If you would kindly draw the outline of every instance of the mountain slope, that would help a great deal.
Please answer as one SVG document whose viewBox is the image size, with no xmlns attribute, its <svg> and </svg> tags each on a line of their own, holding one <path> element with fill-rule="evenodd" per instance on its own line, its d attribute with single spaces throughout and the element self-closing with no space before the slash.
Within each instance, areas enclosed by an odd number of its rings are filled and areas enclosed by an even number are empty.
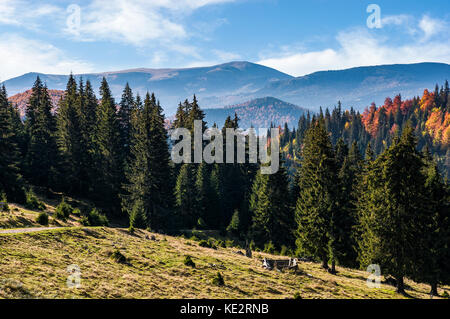
<svg viewBox="0 0 450 319">
<path fill-rule="evenodd" d="M 270 95 L 301 106 L 316 110 L 321 106 L 326 107 L 336 104 L 339 100 L 347 107 L 352 106 L 356 109 L 360 110 L 374 102 L 378 105 L 383 104 L 386 97 L 401 94 L 404 98 L 416 96 L 422 94 L 424 88 L 433 89 L 436 83 L 443 83 L 446 79 L 450 80 L 450 65 L 441 63 L 421 63 L 417 64 L 407 64 L 374 66 L 353 68 L 344 70 L 318 72 L 297 78 L 273 82 L 254 94 L 262 96 Z"/>
<path fill-rule="evenodd" d="M 75 75 L 77 79 L 81 78 L 91 81 L 97 93 L 102 77 L 106 77 L 113 93 L 116 98 L 120 98 L 124 86 L 128 82 L 134 91 L 144 95 L 147 91 L 154 92 L 162 104 L 167 114 L 173 114 L 179 102 L 196 94 L 203 106 L 214 105 L 227 105 L 246 100 L 246 96 L 258 90 L 273 81 L 293 78 L 288 75 L 267 67 L 247 62 L 233 62 L 225 64 L 207 67 L 180 69 L 138 69 L 92 74 Z M 67 83 L 68 75 L 52 75 L 33 73 L 26 74 L 6 81 L 4 83 L 10 95 L 23 92 L 31 88 L 37 76 L 51 89 L 64 90 Z"/>
<path fill-rule="evenodd" d="M 210 127 L 215 123 L 220 127 L 222 127 L 227 116 L 234 118 L 234 114 L 236 113 L 240 119 L 239 126 L 244 129 L 250 128 L 252 125 L 256 128 L 269 128 L 271 123 L 275 125 L 284 125 L 284 123 L 288 123 L 289 127 L 297 126 L 298 119 L 306 110 L 297 106 L 272 97 L 265 97 L 256 99 L 243 103 L 223 108 L 205 109 L 205 119 L 208 123 Z"/>
<path fill-rule="evenodd" d="M 116 98 L 120 98 L 124 86 L 128 82 L 134 91 L 144 95 L 147 90 L 155 93 L 168 115 L 174 114 L 178 103 L 196 94 L 202 107 L 208 108 L 239 103 L 266 96 L 271 96 L 299 106 L 318 111 L 320 106 L 331 107 L 340 99 L 347 108 L 351 106 L 361 111 L 373 101 L 378 105 L 382 104 L 387 96 L 394 96 L 400 93 L 405 99 L 421 94 L 425 88 L 433 90 L 436 83 L 441 83 L 450 78 L 450 65 L 441 63 L 427 63 L 388 65 L 360 67 L 343 70 L 317 72 L 304 76 L 295 78 L 271 68 L 248 62 L 231 62 L 224 64 L 208 67 L 177 69 L 137 69 L 91 74 L 76 75 L 77 78 L 90 79 L 97 93 L 102 77 L 106 77 Z M 50 89 L 64 90 L 69 75 L 53 75 L 33 73 L 28 73 L 4 82 L 9 94 L 13 95 L 30 89 L 38 74 Z"/>
<path fill-rule="evenodd" d="M 320 264 L 308 262 L 300 262 L 299 273 L 270 271 L 261 268 L 261 258 L 286 259 L 287 257 L 274 256 L 255 252 L 253 259 L 236 254 L 236 248 L 222 248 L 212 249 L 200 247 L 198 243 L 192 240 L 156 234 L 138 230 L 132 235 L 126 230 L 114 228 L 76 227 L 15 234 L 0 234 L 0 268 L 2 272 L 0 283 L 0 298 L 171 298 L 281 299 L 292 298 L 298 292 L 302 298 L 373 298 L 382 299 L 405 298 L 395 292 L 395 287 L 384 284 L 378 289 L 369 288 L 366 284 L 367 272 L 338 267 L 338 275 L 332 275 L 322 269 Z M 429 298 L 429 286 L 407 280 L 408 292 L 414 298 Z M 79 275 L 81 285 L 76 289 L 67 286 L 69 276 Z M 212 280 L 219 270 L 226 284 L 220 287 L 212 284 Z M 195 264 L 194 268 L 183 264 L 186 255 L 190 255 Z M 68 265 L 80 272 L 68 272 Z M 114 259 L 122 255 L 126 260 Z"/>
</svg>

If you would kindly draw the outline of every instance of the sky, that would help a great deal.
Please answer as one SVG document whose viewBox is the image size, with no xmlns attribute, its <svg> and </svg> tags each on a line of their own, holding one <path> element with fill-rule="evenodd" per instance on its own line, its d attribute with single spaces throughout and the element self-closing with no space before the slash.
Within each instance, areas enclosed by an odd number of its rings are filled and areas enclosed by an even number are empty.
<svg viewBox="0 0 450 319">
<path fill-rule="evenodd" d="M 448 0 L 407 1 L 401 0 L 218 0 L 100 0 L 62 1 L 0 0 L 0 81 L 31 72 L 37 72 L 57 74 L 102 72 L 144 67 L 149 68 L 170 68 L 208 66 L 238 60 L 263 64 L 294 76 L 300 76 L 317 71 L 341 69 L 359 66 L 401 63 L 434 62 L 450 63 L 450 5 Z"/>
</svg>

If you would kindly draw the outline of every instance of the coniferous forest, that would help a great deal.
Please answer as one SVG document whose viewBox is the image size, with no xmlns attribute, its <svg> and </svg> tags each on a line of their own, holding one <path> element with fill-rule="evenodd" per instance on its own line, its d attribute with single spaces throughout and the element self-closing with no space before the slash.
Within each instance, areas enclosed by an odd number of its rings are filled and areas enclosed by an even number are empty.
<svg viewBox="0 0 450 319">
<path fill-rule="evenodd" d="M 332 274 L 336 273 L 336 265 L 365 269 L 370 265 L 379 264 L 385 273 L 394 278 L 398 292 L 405 292 L 404 278 L 430 285 L 432 294 L 437 294 L 438 285 L 450 284 L 450 190 L 447 180 L 449 176 L 450 106 L 448 82 L 433 92 L 425 91 L 423 97 L 403 101 L 400 95 L 378 107 L 372 104 L 362 115 L 352 109 L 344 111 L 340 103 L 331 111 L 327 109 L 316 114 L 308 113 L 301 117 L 296 128 L 280 127 L 281 165 L 279 171 L 271 175 L 261 174 L 259 164 L 240 163 L 226 164 L 173 164 L 170 155 L 171 144 L 162 107 L 154 94 L 137 95 L 127 84 L 119 101 L 115 101 L 105 77 L 98 93 L 94 91 L 90 82 L 77 81 L 70 75 L 65 92 L 54 113 L 47 86 L 37 77 L 23 119 L 15 106 L 9 103 L 5 86 L 0 91 L 0 192 L 4 202 L 28 203 L 33 199 L 32 186 L 44 189 L 48 195 L 59 193 L 89 200 L 96 205 L 93 211 L 84 213 L 87 225 L 96 226 L 111 222 L 126 223 L 129 230 L 146 229 L 161 233 L 174 234 L 190 229 L 213 230 L 245 242 L 251 248 L 311 259 L 319 262 Z M 186 128 L 193 132 L 195 119 L 203 121 L 203 129 L 207 128 L 202 109 L 195 97 L 180 103 L 171 128 Z M 239 128 L 239 117 L 227 117 L 223 128 Z"/>
</svg>

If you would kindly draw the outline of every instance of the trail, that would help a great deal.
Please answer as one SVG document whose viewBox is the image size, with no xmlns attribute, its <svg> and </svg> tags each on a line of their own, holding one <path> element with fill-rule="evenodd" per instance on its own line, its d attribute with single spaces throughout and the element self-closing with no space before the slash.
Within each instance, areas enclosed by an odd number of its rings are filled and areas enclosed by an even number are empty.
<svg viewBox="0 0 450 319">
<path fill-rule="evenodd" d="M 33 228 L 24 228 L 6 229 L 0 229 L 0 234 L 13 234 L 36 232 L 42 231 L 56 229 L 61 228 L 63 227 L 35 227 Z"/>
</svg>

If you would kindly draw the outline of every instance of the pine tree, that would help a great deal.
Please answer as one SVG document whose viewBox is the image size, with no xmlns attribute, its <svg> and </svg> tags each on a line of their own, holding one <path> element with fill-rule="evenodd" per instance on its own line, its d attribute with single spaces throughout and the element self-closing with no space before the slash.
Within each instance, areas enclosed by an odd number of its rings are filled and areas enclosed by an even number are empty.
<svg viewBox="0 0 450 319">
<path fill-rule="evenodd" d="M 123 197 L 122 203 L 123 209 L 133 216 L 132 213 L 138 202 L 140 210 L 145 212 L 147 225 L 151 228 L 157 230 L 167 228 L 170 222 L 171 194 L 172 185 L 171 180 L 171 169 L 169 165 L 169 154 L 167 140 L 167 134 L 164 127 L 164 118 L 161 107 L 156 101 L 154 95 L 151 96 L 147 93 L 143 108 L 139 112 L 136 123 L 137 127 L 132 129 L 133 135 L 131 141 L 131 154 L 127 168 L 125 189 L 126 193 Z"/>
<path fill-rule="evenodd" d="M 121 137 L 121 142 L 124 149 L 124 153 L 123 155 L 125 160 L 129 155 L 130 151 L 131 139 L 131 118 L 135 107 L 135 103 L 132 91 L 128 83 L 127 83 L 123 92 L 121 101 L 119 105 L 120 107 L 118 113 L 118 119 L 120 127 Z"/>
<path fill-rule="evenodd" d="M 384 273 L 394 276 L 397 282 L 397 289 L 398 293 L 404 293 L 404 287 L 403 278 L 413 270 L 416 262 L 414 257 L 417 253 L 418 248 L 416 241 L 411 239 L 416 237 L 423 226 L 423 217 L 425 198 L 425 178 L 421 173 L 424 165 L 420 154 L 416 149 L 416 140 L 412 127 L 407 127 L 403 133 L 401 139 L 396 139 L 391 147 L 378 157 L 372 165 L 366 177 L 366 197 L 359 199 L 365 203 L 359 206 L 359 221 L 363 230 L 360 242 L 360 259 L 362 266 L 379 263 Z"/>
<path fill-rule="evenodd" d="M 42 83 L 38 76 L 32 89 L 32 94 L 27 105 L 26 118 L 27 143 L 26 168 L 26 174 L 29 180 L 33 183 L 41 186 L 52 187 L 56 180 L 57 151 L 56 134 L 56 120 L 51 112 L 52 106 L 47 88 Z"/>
<path fill-rule="evenodd" d="M 16 134 L 14 127 L 13 116 L 15 111 L 12 106 L 8 101 L 5 87 L 3 86 L 0 91 L 0 193 L 4 193 L 8 199 L 12 201 L 23 202 L 24 200 L 23 182 L 19 170 L 19 150 L 15 142 Z"/>
<path fill-rule="evenodd" d="M 422 227 L 418 229 L 418 235 L 414 240 L 420 244 L 420 248 L 416 249 L 414 273 L 412 277 L 417 281 L 428 283 L 431 287 L 431 294 L 437 296 L 439 291 L 437 289 L 439 284 L 448 284 L 450 281 L 450 254 L 449 250 L 450 244 L 450 200 L 449 202 L 450 195 L 448 187 L 441 178 L 436 163 L 431 159 L 431 155 L 428 151 L 425 155 L 425 164 L 424 173 L 426 177 L 425 187 L 426 189 L 426 208 L 423 216 Z"/>
<path fill-rule="evenodd" d="M 253 223 L 251 227 L 252 236 L 255 242 L 261 247 L 265 244 L 271 242 L 279 249 L 284 245 L 292 247 L 293 243 L 293 233 L 295 226 L 294 217 L 290 201 L 288 187 L 288 178 L 282 161 L 280 159 L 280 169 L 274 174 L 264 175 L 258 172 L 255 179 L 250 197 L 250 211 L 253 217 L 252 218 Z"/>
<path fill-rule="evenodd" d="M 181 227 L 186 228 L 191 228 L 196 224 L 197 218 L 196 220 L 195 207 L 196 206 L 195 199 L 195 190 L 192 186 L 194 183 L 193 171 L 192 166 L 194 165 L 185 163 L 181 166 L 176 182 L 174 194 L 175 196 L 175 202 L 177 210 L 178 210 Z"/>
<path fill-rule="evenodd" d="M 319 118 L 319 120 L 313 123 L 311 127 L 307 132 L 305 138 L 300 171 L 298 180 L 300 192 L 296 207 L 295 215 L 298 226 L 297 233 L 297 242 L 299 253 L 311 255 L 315 256 L 321 259 L 324 268 L 328 269 L 328 248 L 330 237 L 330 224 L 333 210 L 335 209 L 336 193 L 336 168 L 335 157 L 331 142 L 325 129 L 323 119 Z"/>
<path fill-rule="evenodd" d="M 81 171 L 85 158 L 84 146 L 81 126 L 82 122 L 81 104 L 82 100 L 79 98 L 77 85 L 74 78 L 71 74 L 67 84 L 65 96 L 60 100 L 57 121 L 57 142 L 61 157 L 62 162 L 60 166 L 63 173 L 63 189 L 70 193 L 80 194 L 85 188 L 86 180 Z"/>
<path fill-rule="evenodd" d="M 119 205 L 118 201 L 118 197 L 123 179 L 123 159 L 122 155 L 123 149 L 121 144 L 119 123 L 116 112 L 116 106 L 107 82 L 105 78 L 103 78 L 100 89 L 101 101 L 97 109 L 96 120 L 97 118 L 97 126 L 95 136 L 95 154 L 97 165 L 96 173 L 98 174 L 95 181 L 97 200 L 106 208 L 117 214 Z"/>
</svg>

